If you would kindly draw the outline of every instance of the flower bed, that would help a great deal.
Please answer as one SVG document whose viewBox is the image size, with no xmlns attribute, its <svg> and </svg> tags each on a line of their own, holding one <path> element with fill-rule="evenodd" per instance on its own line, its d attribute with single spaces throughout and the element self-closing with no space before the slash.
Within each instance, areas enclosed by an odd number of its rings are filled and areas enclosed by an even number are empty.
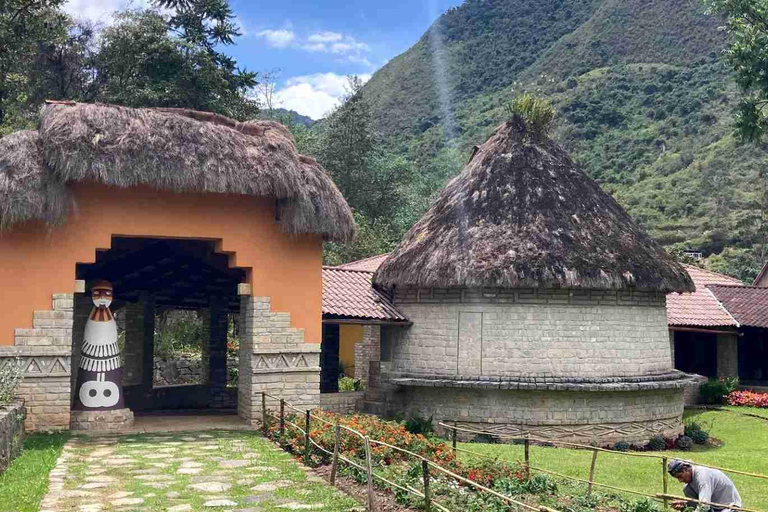
<svg viewBox="0 0 768 512">
<path fill-rule="evenodd" d="M 588 497 L 583 496 L 584 489 L 569 483 L 560 484 L 568 493 L 558 494 L 558 486 L 552 478 L 544 474 L 533 474 L 530 479 L 520 464 L 491 458 L 475 458 L 459 461 L 449 444 L 434 436 L 410 433 L 404 424 L 384 421 L 369 415 L 341 415 L 325 412 L 314 412 L 309 426 L 311 439 L 329 453 L 334 451 L 336 422 L 373 440 L 387 443 L 417 454 L 462 477 L 519 501 L 537 507 L 543 505 L 570 512 L 581 512 L 617 510 L 652 512 L 659 509 L 650 502 L 650 508 L 638 508 L 618 496 L 594 493 Z M 421 460 L 398 450 L 371 443 L 372 472 L 381 478 L 374 478 L 375 485 L 391 491 L 398 502 L 418 510 L 423 506 L 423 499 L 410 492 L 406 492 L 402 488 L 421 489 L 423 479 Z M 431 472 L 431 494 L 436 501 L 451 510 L 473 512 L 506 512 L 520 508 L 433 468 Z M 288 415 L 286 419 L 285 437 L 282 446 L 298 458 L 304 458 L 305 442 L 304 434 L 289 423 L 299 425 L 303 430 L 305 420 L 304 416 Z M 340 440 L 340 455 L 365 466 L 365 441 L 359 436 L 342 428 Z M 349 477 L 362 484 L 367 480 L 366 472 L 341 461 L 338 474 Z M 331 455 L 310 444 L 309 460 L 312 466 L 326 465 L 331 462 Z M 279 443 L 279 426 L 277 421 L 270 421 L 269 436 Z M 398 484 L 394 486 L 384 482 L 381 477 Z"/>
<path fill-rule="evenodd" d="M 732 391 L 726 398 L 727 404 L 734 406 L 740 406 L 762 408 L 768 408 L 768 393 L 762 393 L 750 391 Z"/>
</svg>

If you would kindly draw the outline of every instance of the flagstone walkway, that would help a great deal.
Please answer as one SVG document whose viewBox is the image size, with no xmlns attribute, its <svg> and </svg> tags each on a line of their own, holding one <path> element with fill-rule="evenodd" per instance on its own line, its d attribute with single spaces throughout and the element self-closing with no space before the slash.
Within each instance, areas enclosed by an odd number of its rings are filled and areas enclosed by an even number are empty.
<svg viewBox="0 0 768 512">
<path fill-rule="evenodd" d="M 329 486 L 324 481 L 296 462 L 287 454 L 253 432 L 209 432 L 125 436 L 121 437 L 78 437 L 68 441 L 56 466 L 50 475 L 50 487 L 40 512 L 284 512 L 288 510 L 311 510 L 331 512 L 362 510 L 354 500 Z"/>
</svg>

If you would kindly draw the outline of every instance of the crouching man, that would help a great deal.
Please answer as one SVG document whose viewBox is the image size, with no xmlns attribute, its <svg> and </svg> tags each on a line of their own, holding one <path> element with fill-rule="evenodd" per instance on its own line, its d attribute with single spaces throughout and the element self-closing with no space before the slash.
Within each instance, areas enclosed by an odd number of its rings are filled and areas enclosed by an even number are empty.
<svg viewBox="0 0 768 512">
<path fill-rule="evenodd" d="M 704 512 L 710 510 L 717 512 L 727 512 L 731 506 L 742 507 L 742 500 L 732 481 L 721 471 L 705 467 L 693 465 L 689 462 L 678 460 L 671 460 L 668 466 L 668 473 L 685 485 L 683 491 L 686 497 L 715 504 L 711 506 L 701 503 L 682 501 L 673 501 L 672 506 L 677 510 L 681 510 L 689 506 L 695 508 L 697 512 Z"/>
</svg>

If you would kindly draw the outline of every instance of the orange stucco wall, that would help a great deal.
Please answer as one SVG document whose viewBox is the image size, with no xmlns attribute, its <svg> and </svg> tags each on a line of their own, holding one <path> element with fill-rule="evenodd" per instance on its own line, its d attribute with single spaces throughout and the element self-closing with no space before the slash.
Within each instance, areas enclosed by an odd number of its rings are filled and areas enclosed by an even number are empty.
<svg viewBox="0 0 768 512">
<path fill-rule="evenodd" d="M 355 362 L 355 344 L 363 340 L 363 325 L 357 324 L 339 324 L 339 357 L 348 372 L 348 376 L 354 376 Z"/>
<path fill-rule="evenodd" d="M 217 251 L 231 254 L 230 265 L 248 269 L 253 296 L 270 296 L 272 311 L 291 313 L 293 327 L 305 328 L 305 342 L 321 343 L 322 274 L 322 238 L 318 235 L 289 235 L 280 233 L 274 218 L 274 204 L 271 200 L 225 194 L 174 194 L 145 187 L 127 189 L 111 188 L 94 184 L 77 184 L 72 187 L 79 211 L 68 218 L 64 226 L 49 233 L 41 223 L 30 223 L 13 227 L 11 231 L 0 235 L 0 345 L 13 345 L 15 328 L 31 328 L 34 310 L 50 310 L 53 293 L 73 293 L 76 263 L 94 263 L 96 249 L 109 249 L 112 236 L 131 236 L 209 239 L 218 240 Z"/>
</svg>

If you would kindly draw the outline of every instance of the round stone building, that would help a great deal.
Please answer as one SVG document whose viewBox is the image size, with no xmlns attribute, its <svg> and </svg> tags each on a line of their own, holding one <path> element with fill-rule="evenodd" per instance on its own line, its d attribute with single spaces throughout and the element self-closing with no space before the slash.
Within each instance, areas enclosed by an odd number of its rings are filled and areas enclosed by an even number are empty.
<svg viewBox="0 0 768 512">
<path fill-rule="evenodd" d="M 392 293 L 396 307 L 411 320 L 412 326 L 387 328 L 382 340 L 381 383 L 391 410 L 447 421 L 458 421 L 460 426 L 496 433 L 610 443 L 620 440 L 639 442 L 658 434 L 672 437 L 682 432 L 683 388 L 689 376 L 673 369 L 665 306 L 666 293 L 692 291 L 694 287 L 687 273 L 629 217 L 617 202 L 577 168 L 567 153 L 554 140 L 527 132 L 524 121 L 516 118 L 502 125 L 484 145 L 476 148 L 470 162 L 448 185 L 376 273 L 374 282 Z"/>
</svg>

